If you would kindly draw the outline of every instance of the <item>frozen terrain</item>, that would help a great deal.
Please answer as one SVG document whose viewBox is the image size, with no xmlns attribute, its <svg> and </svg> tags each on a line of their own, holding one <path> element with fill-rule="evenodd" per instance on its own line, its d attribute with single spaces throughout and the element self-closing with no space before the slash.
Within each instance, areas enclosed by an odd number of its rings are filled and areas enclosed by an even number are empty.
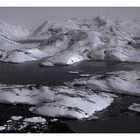
<svg viewBox="0 0 140 140">
<path fill-rule="evenodd" d="M 118 25 L 119 26 L 122 28 L 123 28 L 123 30 L 130 34 L 133 38 L 134 37 L 140 36 L 140 27 L 139 29 L 140 25 L 140 20 L 136 19 L 132 19 L 134 20 L 124 20 L 126 21 L 117 20 L 116 22 Z"/>
<path fill-rule="evenodd" d="M 103 79 L 105 74 L 111 75 L 116 74 L 120 75 L 119 77 L 127 81 L 138 81 L 135 79 L 139 79 L 139 72 L 140 70 L 139 63 L 110 63 L 103 61 L 94 61 L 90 60 L 79 64 L 66 67 L 61 67 L 57 66 L 49 68 L 43 68 L 38 66 L 38 62 L 32 62 L 19 65 L 17 64 L 0 63 L 0 74 L 0 83 L 4 83 L 6 84 L 1 84 L 0 89 L 1 99 L 0 108 L 1 112 L 0 117 L 1 118 L 0 125 L 1 132 L 63 132 L 72 132 L 63 125 L 63 121 L 75 132 L 134 132 L 139 132 L 139 112 L 131 111 L 127 108 L 134 103 L 140 104 L 139 96 L 134 96 L 124 94 L 118 94 L 115 90 L 114 93 L 94 90 L 94 88 L 88 87 L 84 85 L 81 86 L 77 84 L 73 85 L 73 79 L 76 78 L 80 80 L 86 80 L 92 77 L 99 77 L 104 76 L 100 79 Z M 78 108 L 88 113 L 84 115 L 84 112 L 78 112 Z M 65 86 L 61 86 L 65 82 L 69 82 Z M 133 82 L 133 85 L 138 85 L 138 82 Z M 112 81 L 112 86 L 115 87 L 115 86 Z M 44 117 L 47 120 L 44 123 Z M 129 71 L 134 69 L 137 71 Z M 129 86 L 125 86 L 127 90 Z M 114 79 L 118 82 L 120 80 Z M 70 118 L 75 118 L 79 120 L 77 120 Z M 90 116 L 91 112 L 94 113 Z M 132 87 L 130 83 L 130 87 Z M 104 81 L 103 84 L 104 87 Z"/>
<path fill-rule="evenodd" d="M 140 104 L 136 103 L 134 103 L 128 107 L 128 109 L 133 111 L 140 112 Z"/>
<path fill-rule="evenodd" d="M 1 56 L 0 61 L 7 62 L 19 63 L 38 60 L 44 58 L 41 64 L 45 66 L 64 65 L 69 65 L 86 60 L 92 59 L 93 60 L 122 61 L 135 62 L 139 62 L 140 58 L 140 50 L 134 47 L 135 42 L 132 37 L 134 37 L 133 33 L 125 31 L 128 27 L 124 22 L 112 21 L 104 16 L 99 16 L 92 19 L 83 20 L 73 19 L 68 19 L 65 23 L 61 24 L 57 24 L 50 21 L 46 21 L 40 26 L 33 30 L 28 30 L 24 27 L 13 25 L 9 25 L 4 22 L 1 23 L 0 29 L 0 36 L 1 40 L 0 49 L 0 54 Z M 139 29 L 139 26 L 135 27 Z M 14 32 L 11 31 L 14 30 Z"/>
<path fill-rule="evenodd" d="M 108 92 L 112 93 L 116 93 L 132 95 L 140 96 L 140 72 L 134 71 L 118 71 L 116 72 L 108 72 L 104 74 L 100 75 L 93 76 L 86 78 L 76 79 L 73 83 L 73 85 L 84 86 L 89 87 L 94 90 Z"/>
<path fill-rule="evenodd" d="M 50 88 L 46 86 L 36 87 L 31 86 L 13 85 L 10 86 L 2 85 L 0 87 L 0 102 L 2 103 L 15 104 L 19 104 L 36 105 L 35 107 L 31 107 L 30 110 L 31 111 L 37 114 L 50 117 L 66 117 L 79 119 L 88 118 L 92 116 L 96 111 L 100 111 L 108 107 L 113 101 L 113 95 L 102 92 L 97 93 L 93 91 L 82 89 L 84 90 L 76 89 L 71 87 L 71 88 L 63 86 L 58 87 Z"/>
<path fill-rule="evenodd" d="M 71 120 L 79 119 L 78 121 L 97 119 L 106 118 L 100 114 L 104 114 L 107 116 L 119 115 L 123 112 L 139 112 L 140 80 L 139 63 L 117 63 L 113 61 L 122 62 L 140 62 L 140 49 L 136 45 L 135 37 L 139 37 L 139 21 L 113 21 L 104 16 L 100 16 L 90 19 L 79 20 L 74 18 L 66 21 L 62 24 L 57 24 L 50 21 L 46 21 L 33 30 L 19 25 L 10 25 L 4 22 L 0 22 L 0 61 L 5 62 L 5 63 L 1 63 L 0 88 L 0 107 L 2 106 L 6 107 L 9 105 L 14 111 L 20 106 L 20 114 L 13 113 L 9 120 L 7 119 L 4 126 L 0 124 L 0 131 L 13 131 L 14 129 L 23 130 L 32 124 L 34 128 L 41 125 L 45 131 L 49 128 L 48 121 L 56 122 L 60 119 L 64 120 L 66 119 Z M 19 66 L 6 63 L 19 63 L 28 62 L 30 61 L 36 61 L 34 64 L 31 62 Z M 21 113 L 24 106 L 31 116 L 25 115 Z M 83 61 L 84 66 L 79 64 L 79 67 L 73 64 Z M 51 68 L 41 68 L 38 64 L 49 67 L 54 66 Z M 62 67 L 56 66 L 54 65 L 71 65 L 73 66 Z M 132 69 L 137 65 L 138 70 Z M 5 119 L 6 115 L 0 114 Z M 125 66 L 125 64 L 130 66 Z"/>
</svg>

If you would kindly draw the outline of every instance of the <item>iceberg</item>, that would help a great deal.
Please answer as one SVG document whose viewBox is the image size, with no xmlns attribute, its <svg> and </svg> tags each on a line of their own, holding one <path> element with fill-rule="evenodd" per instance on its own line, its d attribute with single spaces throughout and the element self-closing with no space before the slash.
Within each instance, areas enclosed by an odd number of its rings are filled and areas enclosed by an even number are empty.
<svg viewBox="0 0 140 140">
<path fill-rule="evenodd" d="M 12 116 L 11 119 L 15 121 L 21 120 L 22 118 L 22 116 Z"/>
<path fill-rule="evenodd" d="M 65 117 L 79 119 L 85 119 L 91 117 L 95 112 L 100 111 L 104 109 L 110 105 L 113 101 L 113 97 L 110 95 L 102 92 L 96 93 L 92 91 L 80 90 L 73 89 L 66 87 L 60 87 L 56 89 L 55 90 L 55 96 L 54 96 L 52 101 L 43 103 L 38 105 L 35 107 L 31 107 L 30 110 L 31 111 L 34 113 L 45 116 L 54 117 Z"/>
<path fill-rule="evenodd" d="M 23 120 L 24 122 L 33 123 L 42 123 L 46 122 L 46 119 L 41 117 L 33 117 L 31 118 L 27 118 Z"/>
<path fill-rule="evenodd" d="M 133 111 L 140 112 L 140 104 L 136 103 L 134 103 L 128 107 L 128 109 Z"/>
<path fill-rule="evenodd" d="M 15 104 L 25 104 L 35 106 L 30 108 L 30 112 L 31 111 L 36 114 L 44 116 L 53 117 L 65 117 L 79 119 L 85 119 L 90 117 L 95 113 L 102 110 L 107 108 L 113 101 L 114 100 L 114 96 L 110 94 L 102 92 L 95 92 L 90 90 L 80 89 L 76 89 L 73 87 L 59 86 L 55 87 L 51 87 L 43 86 L 37 87 L 29 85 L 30 86 L 16 85 L 0 85 L 0 102 L 2 103 Z M 19 119 L 21 118 L 13 117 L 13 119 Z M 32 119 L 28 119 L 27 121 L 32 121 Z M 34 117 L 33 120 L 37 120 Z"/>
<path fill-rule="evenodd" d="M 44 100 L 45 100 L 45 96 L 44 96 L 47 91 L 49 91 L 49 88 L 44 86 L 40 87 L 40 89 L 37 88 L 33 86 L 27 85 L 0 85 L 0 101 L 1 103 L 14 104 L 21 104 L 34 105 L 38 104 Z"/>
<path fill-rule="evenodd" d="M 84 86 L 89 87 L 94 90 L 97 91 L 101 91 L 113 93 L 126 94 L 131 95 L 140 96 L 140 82 L 139 78 L 140 76 L 140 72 L 134 71 L 119 71 L 115 72 L 110 72 L 104 73 L 106 74 L 92 76 L 87 78 L 75 79 L 75 82 L 74 80 L 73 85 Z"/>
</svg>

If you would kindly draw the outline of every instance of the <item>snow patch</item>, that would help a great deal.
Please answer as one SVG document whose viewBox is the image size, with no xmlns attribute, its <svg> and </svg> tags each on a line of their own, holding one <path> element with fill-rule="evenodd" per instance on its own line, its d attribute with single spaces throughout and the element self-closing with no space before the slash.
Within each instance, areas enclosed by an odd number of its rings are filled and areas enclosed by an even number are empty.
<svg viewBox="0 0 140 140">
<path fill-rule="evenodd" d="M 23 121 L 31 123 L 42 123 L 46 122 L 46 119 L 45 119 L 41 117 L 34 117 L 30 118 L 27 118 L 23 120 Z"/>
</svg>

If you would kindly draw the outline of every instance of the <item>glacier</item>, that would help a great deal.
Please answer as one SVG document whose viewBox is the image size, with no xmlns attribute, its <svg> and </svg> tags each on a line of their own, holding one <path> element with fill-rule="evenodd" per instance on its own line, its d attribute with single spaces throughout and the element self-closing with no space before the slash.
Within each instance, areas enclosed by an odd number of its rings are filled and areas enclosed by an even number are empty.
<svg viewBox="0 0 140 140">
<path fill-rule="evenodd" d="M 86 19 L 80 20 L 73 18 L 68 20 L 61 24 L 56 24 L 55 22 L 47 21 L 47 20 L 35 29 L 27 29 L 19 25 L 10 25 L 4 22 L 0 22 L 0 55 L 1 53 L 0 61 L 4 62 L 21 63 L 29 61 L 34 61 L 39 60 L 43 58 L 41 65 L 45 66 L 64 65 L 71 65 L 75 63 L 90 59 L 94 60 L 98 60 L 126 62 L 139 62 L 140 58 L 140 53 L 139 49 L 135 47 L 136 42 L 133 38 L 135 34 L 128 30 L 127 29 L 128 27 L 125 21 L 113 21 L 104 16 L 98 16 L 91 19 Z M 137 25 L 136 29 L 140 28 Z M 135 23 L 134 21 L 130 23 Z"/>
</svg>

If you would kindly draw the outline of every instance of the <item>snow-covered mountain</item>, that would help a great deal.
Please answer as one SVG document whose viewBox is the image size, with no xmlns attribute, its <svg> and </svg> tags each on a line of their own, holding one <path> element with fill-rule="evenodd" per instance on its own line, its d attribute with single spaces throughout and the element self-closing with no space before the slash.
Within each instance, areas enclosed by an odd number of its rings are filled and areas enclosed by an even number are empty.
<svg viewBox="0 0 140 140">
<path fill-rule="evenodd" d="M 134 48 L 133 45 L 135 42 L 132 38 L 131 33 L 126 31 L 123 27 L 122 24 L 118 24 L 118 22 L 111 21 L 111 20 L 104 16 L 99 16 L 92 19 L 84 20 L 78 20 L 74 18 L 68 20 L 62 24 L 57 24 L 50 21 L 46 21 L 38 27 L 31 32 L 24 28 L 20 26 L 11 25 L 11 26 L 5 23 L 1 24 L 0 29 L 1 38 L 0 42 L 1 50 L 5 52 L 2 58 L 1 56 L 1 61 L 8 62 L 20 63 L 28 61 L 32 61 L 40 59 L 45 57 L 44 62 L 43 60 L 42 65 L 46 66 L 61 65 L 68 65 L 88 59 L 122 61 L 133 61 L 140 62 L 140 51 Z"/>
<path fill-rule="evenodd" d="M 0 21 L 0 47 L 5 50 L 7 50 L 7 48 L 5 47 L 10 46 L 13 44 L 17 44 L 15 40 L 18 39 L 22 38 L 22 39 L 27 37 L 29 35 L 30 31 L 26 28 L 19 25 L 12 25 L 7 23 L 3 21 Z"/>
<path fill-rule="evenodd" d="M 124 31 L 130 34 L 132 35 L 130 36 L 136 37 L 134 36 L 139 37 L 140 35 L 140 20 L 129 20 L 121 21 L 119 20 L 115 22 L 118 24 L 119 27 L 120 25 L 121 29 L 122 27 Z"/>
<path fill-rule="evenodd" d="M 11 38 L 24 38 L 28 36 L 29 34 L 29 30 L 27 28 L 23 27 L 20 25 L 9 24 L 3 21 L 0 21 L 0 34 L 2 34 L 6 36 L 8 39 L 8 37 Z"/>
</svg>

